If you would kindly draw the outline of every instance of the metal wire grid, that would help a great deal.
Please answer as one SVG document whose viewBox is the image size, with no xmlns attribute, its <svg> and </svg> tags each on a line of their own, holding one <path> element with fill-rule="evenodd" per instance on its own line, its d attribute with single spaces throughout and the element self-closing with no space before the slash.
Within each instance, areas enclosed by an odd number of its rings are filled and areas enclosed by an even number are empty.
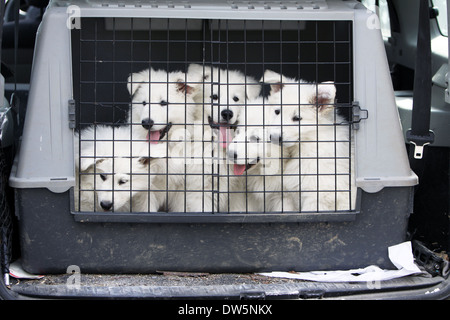
<svg viewBox="0 0 450 320">
<path fill-rule="evenodd" d="M 186 71 L 191 64 L 198 64 L 203 67 L 203 73 L 209 66 L 229 70 L 236 69 L 257 79 L 261 78 L 265 70 L 269 69 L 285 76 L 314 82 L 333 81 L 337 90 L 334 115 L 341 114 L 329 127 L 345 126 L 348 130 L 348 140 L 336 142 L 336 132 L 326 141 L 295 141 L 298 145 L 315 144 L 318 154 L 322 143 L 345 143 L 348 147 L 348 157 L 315 157 L 317 163 L 321 160 L 348 161 L 348 172 L 328 174 L 314 173 L 291 174 L 283 171 L 283 160 L 280 173 L 271 176 L 278 176 L 281 181 L 281 190 L 269 190 L 266 186 L 267 176 L 261 174 L 262 190 L 249 190 L 247 181 L 253 175 L 247 171 L 243 176 L 245 189 L 236 191 L 228 187 L 222 192 L 220 184 L 225 179 L 226 183 L 235 176 L 230 166 L 224 171 L 213 163 L 207 168 L 203 157 L 202 172 L 153 172 L 149 174 L 165 179 L 165 188 L 151 191 L 165 194 L 165 204 L 160 211 L 170 211 L 168 199 L 171 193 L 181 194 L 184 202 L 184 212 L 188 212 L 186 199 L 194 193 L 211 194 L 211 206 L 205 207 L 203 196 L 201 212 L 219 212 L 217 202 L 226 201 L 230 208 L 230 195 L 242 193 L 245 204 L 236 212 L 255 213 L 286 213 L 283 203 L 280 211 L 266 210 L 266 195 L 273 193 L 281 194 L 281 199 L 290 192 L 301 197 L 309 193 L 347 193 L 349 199 L 346 211 L 354 210 L 353 196 L 356 191 L 351 188 L 353 176 L 350 170 L 352 166 L 352 132 L 351 128 L 352 110 L 352 25 L 350 21 L 269 21 L 219 20 L 116 18 L 82 18 L 82 29 L 72 31 L 72 47 L 74 78 L 74 95 L 77 110 L 76 119 L 77 132 L 88 126 L 95 125 L 121 126 L 131 124 L 130 129 L 143 123 L 127 123 L 127 113 L 132 103 L 127 89 L 127 75 L 149 68 L 171 71 L 179 70 Z M 343 176 L 348 179 L 349 188 L 342 190 L 301 190 L 302 178 L 309 175 L 316 178 L 318 186 L 321 175 Z M 209 184 L 203 179 L 201 189 L 189 190 L 186 184 L 182 189 L 169 189 L 169 177 L 182 174 L 182 183 L 190 175 L 209 176 Z M 264 205 L 261 211 L 255 212 L 248 207 L 248 197 L 253 193 L 262 193 Z M 283 189 L 283 180 L 290 176 L 298 177 L 301 192 Z M 223 81 L 219 76 L 218 82 L 202 83 L 184 81 L 189 85 L 213 86 Z M 210 143 L 215 138 L 204 134 L 197 141 L 203 145 Z M 226 74 L 227 92 L 240 83 L 231 83 Z M 94 165 L 93 172 L 80 172 L 80 180 L 83 175 L 98 175 Z M 268 96 L 268 85 L 262 85 L 262 94 Z M 78 191 L 115 191 L 96 189 L 94 184 L 94 190 L 82 188 Z M 200 104 L 204 111 L 211 105 L 206 102 Z M 220 160 L 232 164 L 227 156 L 223 156 Z M 86 141 L 81 139 L 77 142 L 80 149 Z M 167 81 L 160 81 L 168 86 L 172 83 L 167 75 Z M 185 127 L 193 123 L 171 123 Z M 252 127 L 246 123 L 240 122 L 239 127 Z M 204 122 L 202 132 L 206 133 L 208 124 Z M 245 80 L 246 91 L 252 85 Z M 219 160 L 217 155 L 211 155 L 212 160 Z M 247 102 L 243 101 L 242 108 L 247 109 Z M 297 158 L 301 167 L 301 153 Z M 101 210 L 94 205 L 92 211 Z M 149 78 L 151 84 L 159 83 Z M 300 124 L 299 133 L 304 128 Z M 83 210 L 78 202 L 78 210 Z M 264 108 L 272 107 L 265 103 Z M 218 196 L 225 195 L 225 200 Z M 115 154 L 109 156 L 114 160 Z M 132 206 L 128 209 L 133 212 Z"/>
</svg>

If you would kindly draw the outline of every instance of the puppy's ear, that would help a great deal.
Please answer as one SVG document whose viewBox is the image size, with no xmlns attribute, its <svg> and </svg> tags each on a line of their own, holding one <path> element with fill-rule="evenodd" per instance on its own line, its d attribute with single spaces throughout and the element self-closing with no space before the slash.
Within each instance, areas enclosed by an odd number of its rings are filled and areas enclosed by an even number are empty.
<svg viewBox="0 0 450 320">
<path fill-rule="evenodd" d="M 323 113 L 325 112 L 327 113 L 333 110 L 333 104 L 335 103 L 336 89 L 334 82 L 324 82 L 317 85 L 317 90 L 314 94 L 310 102 L 318 107 L 318 111 Z"/>
<path fill-rule="evenodd" d="M 145 70 L 137 73 L 133 73 L 128 76 L 127 83 L 127 88 L 131 96 L 133 96 L 136 92 L 144 83 L 148 83 L 149 81 L 149 70 Z"/>
<path fill-rule="evenodd" d="M 80 172 L 84 172 L 87 171 L 92 168 L 95 164 L 95 159 L 93 158 L 83 158 L 79 161 L 80 165 L 79 163 L 80 168 Z M 77 160 L 76 162 L 78 162 Z"/>
<path fill-rule="evenodd" d="M 275 93 L 283 89 L 284 85 L 283 81 L 284 82 L 288 82 L 285 80 L 287 80 L 284 76 L 271 70 L 267 69 L 264 74 L 260 80 L 260 82 L 266 83 L 270 84 L 271 88 L 271 93 Z"/>
<path fill-rule="evenodd" d="M 246 96 L 247 100 L 252 100 L 257 98 L 260 94 L 262 87 L 261 83 L 258 83 L 255 79 L 251 77 L 247 77 L 246 86 Z"/>
<path fill-rule="evenodd" d="M 211 67 L 198 64 L 190 64 L 187 71 L 188 75 L 193 76 L 193 75 L 197 75 L 201 78 L 198 80 L 208 80 L 211 76 Z"/>
<path fill-rule="evenodd" d="M 273 83 L 278 82 L 282 82 L 284 78 L 284 76 L 276 72 L 269 69 L 266 69 L 264 73 L 264 74 L 260 80 L 260 82 Z"/>
<path fill-rule="evenodd" d="M 95 158 L 91 157 L 89 158 L 82 158 L 80 161 L 80 172 L 84 172 L 89 170 L 95 166 L 96 165 L 107 159 L 103 158 Z"/>
<path fill-rule="evenodd" d="M 139 163 L 145 166 L 148 166 L 149 165 L 152 158 L 150 157 L 140 157 L 138 160 Z"/>
<path fill-rule="evenodd" d="M 185 80 L 183 79 L 178 79 L 176 83 L 177 91 L 178 91 L 185 94 L 189 94 L 193 93 L 194 89 L 191 85 L 189 85 L 183 81 Z"/>
</svg>

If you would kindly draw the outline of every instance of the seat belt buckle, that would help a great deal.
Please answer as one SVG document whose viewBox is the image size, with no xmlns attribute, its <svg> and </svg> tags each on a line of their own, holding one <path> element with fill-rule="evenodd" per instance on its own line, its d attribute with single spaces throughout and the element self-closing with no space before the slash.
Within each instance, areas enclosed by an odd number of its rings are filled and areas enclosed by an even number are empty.
<svg viewBox="0 0 450 320">
<path fill-rule="evenodd" d="M 414 158 L 419 160 L 423 158 L 423 151 L 425 146 L 430 144 L 434 142 L 434 138 L 435 138 L 434 132 L 430 130 L 428 135 L 426 136 L 414 135 L 411 133 L 411 129 L 406 132 L 406 140 L 410 143 L 414 145 Z"/>
<path fill-rule="evenodd" d="M 415 142 L 411 141 L 412 144 L 414 144 L 414 158 L 419 160 L 423 158 L 423 152 L 424 146 L 428 145 L 430 143 L 426 143 L 422 145 L 417 145 Z"/>
</svg>

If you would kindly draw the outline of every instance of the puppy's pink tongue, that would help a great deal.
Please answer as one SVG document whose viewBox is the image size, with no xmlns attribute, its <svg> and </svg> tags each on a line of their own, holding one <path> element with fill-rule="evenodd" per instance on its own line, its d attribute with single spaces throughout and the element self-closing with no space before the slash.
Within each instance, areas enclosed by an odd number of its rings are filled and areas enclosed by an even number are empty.
<svg viewBox="0 0 450 320">
<path fill-rule="evenodd" d="M 245 172 L 246 168 L 246 165 L 244 165 L 234 164 L 234 174 L 237 175 L 241 175 Z"/>
<path fill-rule="evenodd" d="M 228 144 L 232 141 L 231 134 L 230 130 L 231 131 L 228 127 L 224 126 L 220 126 L 220 134 L 219 139 L 220 143 L 223 148 L 227 148 Z"/>
<path fill-rule="evenodd" d="M 148 131 L 147 138 L 148 141 L 149 139 L 149 143 L 153 144 L 157 144 L 160 138 L 160 132 L 158 131 Z"/>
</svg>

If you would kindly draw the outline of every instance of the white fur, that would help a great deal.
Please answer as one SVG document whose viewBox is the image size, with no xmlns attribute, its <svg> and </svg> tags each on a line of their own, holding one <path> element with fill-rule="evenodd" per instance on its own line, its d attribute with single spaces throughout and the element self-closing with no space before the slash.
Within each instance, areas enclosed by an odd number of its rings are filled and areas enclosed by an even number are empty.
<svg viewBox="0 0 450 320">
<path fill-rule="evenodd" d="M 163 143 L 156 137 L 160 131 L 170 127 L 170 129 L 163 138 L 165 141 L 174 139 L 173 133 L 176 129 L 183 129 L 188 128 L 193 125 L 196 106 L 193 99 L 194 91 L 193 87 L 186 83 L 186 74 L 182 72 L 167 72 L 163 70 L 155 70 L 151 68 L 132 74 L 128 77 L 127 87 L 129 92 L 132 97 L 132 105 L 128 114 L 128 123 L 132 124 L 133 134 L 132 139 L 150 140 L 150 143 Z M 149 130 L 143 127 L 143 123 L 150 120 L 153 124 Z M 180 136 L 181 130 L 177 134 L 177 140 Z"/>
<path fill-rule="evenodd" d="M 282 155 L 286 159 L 283 163 L 283 189 L 291 193 L 285 193 L 284 199 L 279 199 L 278 208 L 282 205 L 289 210 L 321 211 L 349 210 L 354 209 L 354 198 L 357 192 L 354 185 L 353 162 L 354 156 L 351 142 L 349 125 L 344 123 L 344 119 L 338 114 L 334 106 L 336 90 L 334 83 L 329 82 L 317 84 L 306 83 L 305 81 L 288 78 L 269 70 L 264 75 L 264 81 L 272 84 L 268 103 L 272 105 L 273 110 L 270 114 L 270 135 L 273 142 L 281 142 Z M 351 199 L 348 190 L 351 190 Z"/>
<path fill-rule="evenodd" d="M 132 158 L 116 157 L 107 159 L 99 159 L 96 163 L 95 186 L 97 198 L 97 210 L 101 210 L 119 212 L 156 212 L 162 204 L 157 198 L 163 196 L 163 192 L 149 192 L 156 175 L 149 175 L 149 166 L 152 160 L 148 158 Z"/>
<path fill-rule="evenodd" d="M 200 177 L 204 166 L 208 174 L 209 168 L 201 162 L 202 150 L 211 150 L 211 130 L 209 125 L 203 126 L 202 122 L 195 119 L 198 112 L 195 110 L 202 107 L 193 100 L 194 95 L 198 94 L 197 90 L 202 79 L 199 74 L 192 74 L 188 76 L 182 72 L 168 72 L 161 70 L 154 70 L 153 68 L 130 75 L 128 79 L 128 89 L 132 97 L 132 107 L 129 112 L 128 118 L 133 127 L 133 139 L 138 138 L 147 140 L 149 131 L 142 126 L 142 120 L 151 119 L 154 123 L 149 133 L 162 130 L 168 126 L 171 126 L 163 141 L 159 141 L 158 144 L 167 144 L 168 153 L 167 166 L 167 180 L 168 210 L 176 212 L 193 211 L 200 211 L 203 206 L 207 212 L 211 207 L 208 193 L 194 192 L 185 192 L 190 190 L 201 191 L 203 186 L 208 189 L 210 178 L 205 174 L 206 183 L 205 185 Z M 206 198 L 206 205 L 201 204 L 202 198 Z M 152 146 L 155 141 L 149 141 Z"/>
<path fill-rule="evenodd" d="M 83 211 L 103 211 L 101 202 L 113 202 L 110 210 L 117 211 L 156 211 L 165 203 L 165 192 L 157 192 L 165 189 L 161 177 L 153 173 L 163 172 L 165 166 L 166 148 L 162 145 L 151 145 L 146 142 L 131 140 L 131 132 L 129 126 L 115 127 L 98 125 L 85 128 L 80 133 L 75 135 L 75 160 L 77 181 L 75 191 L 75 209 Z"/>
<path fill-rule="evenodd" d="M 202 121 L 206 132 L 208 124 L 213 123 L 218 127 L 212 132 L 217 140 L 219 141 L 224 149 L 232 139 L 233 131 L 229 126 L 236 123 L 242 110 L 245 108 L 246 101 L 256 98 L 259 95 L 261 88 L 260 84 L 253 78 L 245 75 L 241 72 L 236 70 L 227 70 L 209 66 L 204 66 L 197 64 L 191 64 L 188 69 L 187 75 L 194 90 L 193 100 L 201 107 L 197 109 L 196 119 Z M 224 116 L 224 112 L 229 112 L 228 116 Z"/>
<path fill-rule="evenodd" d="M 242 72 L 235 70 L 227 70 L 209 66 L 204 66 L 196 64 L 191 64 L 188 69 L 187 74 L 190 79 L 204 79 L 199 83 L 193 83 L 192 86 L 196 88 L 194 98 L 195 102 L 205 104 L 203 111 L 207 116 L 211 116 L 214 122 L 219 123 L 223 123 L 234 124 L 237 120 L 241 111 L 245 104 L 246 100 L 255 98 L 259 95 L 261 88 L 259 83 L 253 78 L 249 76 L 245 76 Z M 227 109 L 233 111 L 233 115 L 229 120 L 222 117 L 221 112 Z"/>
<path fill-rule="evenodd" d="M 236 212 L 245 211 L 245 189 L 241 177 L 235 177 L 233 174 L 233 168 L 227 163 L 223 148 L 218 146 L 210 141 L 204 141 L 195 139 L 186 143 L 182 142 L 178 142 L 171 149 L 171 156 L 169 160 L 168 175 L 169 173 L 169 188 L 177 191 L 169 193 L 169 200 L 172 205 L 171 210 L 178 212 Z M 196 131 L 202 131 L 201 127 L 197 127 Z M 202 135 L 197 133 L 196 136 Z"/>
<path fill-rule="evenodd" d="M 270 212 L 278 210 L 274 205 L 275 201 L 279 196 L 281 189 L 281 168 L 282 164 L 280 156 L 280 149 L 278 145 L 272 144 L 269 138 L 269 129 L 268 124 L 270 107 L 261 96 L 253 100 L 249 100 L 245 111 L 241 113 L 240 124 L 236 131 L 236 135 L 228 147 L 228 158 L 234 162 L 234 174 L 240 176 L 244 179 L 247 192 L 247 204 L 249 211 L 260 212 Z"/>
<path fill-rule="evenodd" d="M 129 121 L 133 126 L 133 137 L 137 136 L 143 139 L 147 139 L 145 130 L 141 124 L 147 118 L 153 120 L 153 127 L 149 130 L 162 130 L 169 124 L 173 124 L 168 134 L 168 144 L 169 156 L 167 163 L 169 207 L 171 211 L 180 212 L 241 211 L 241 205 L 245 202 L 244 193 L 229 193 L 230 186 L 237 190 L 240 179 L 232 175 L 228 176 L 230 167 L 225 163 L 224 150 L 216 143 L 218 130 L 212 130 L 207 119 L 211 114 L 203 114 L 203 89 L 211 90 L 212 79 L 218 79 L 213 69 L 209 68 L 204 79 L 203 72 L 190 68 L 187 74 L 176 72 L 167 73 L 164 71 L 151 69 L 130 75 L 128 82 L 128 89 L 133 98 L 133 106 L 130 111 Z M 222 85 L 213 87 L 230 93 L 231 97 L 226 99 L 224 93 L 220 95 L 222 108 L 224 103 L 233 105 L 237 108 L 233 121 L 237 116 L 240 108 L 246 100 L 245 76 L 237 72 L 230 72 L 231 78 Z M 253 80 L 257 86 L 247 87 L 250 92 L 259 91 L 259 84 Z M 227 80 L 227 71 L 221 70 L 222 81 Z M 211 107 L 205 107 L 204 111 L 211 111 Z M 167 105 L 161 105 L 161 101 L 167 101 Z M 142 102 L 146 103 L 145 107 Z"/>
</svg>

